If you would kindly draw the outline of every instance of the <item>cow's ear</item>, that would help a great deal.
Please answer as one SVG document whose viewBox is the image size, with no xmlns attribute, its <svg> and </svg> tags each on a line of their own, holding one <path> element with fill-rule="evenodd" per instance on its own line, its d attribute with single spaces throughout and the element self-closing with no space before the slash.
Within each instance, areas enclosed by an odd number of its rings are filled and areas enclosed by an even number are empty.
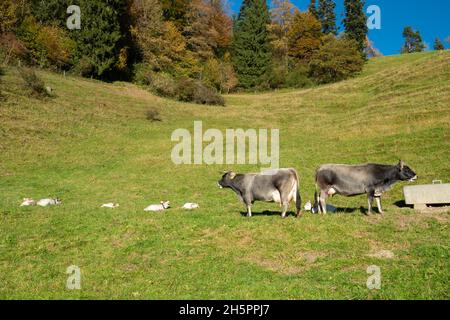
<svg viewBox="0 0 450 320">
<path fill-rule="evenodd" d="M 398 165 L 401 171 L 402 169 L 403 171 L 405 164 L 403 160 L 400 160 L 399 163 L 399 165 Z"/>
<path fill-rule="evenodd" d="M 236 173 L 234 172 L 230 172 L 229 175 L 230 179 L 232 180 L 236 177 Z"/>
</svg>

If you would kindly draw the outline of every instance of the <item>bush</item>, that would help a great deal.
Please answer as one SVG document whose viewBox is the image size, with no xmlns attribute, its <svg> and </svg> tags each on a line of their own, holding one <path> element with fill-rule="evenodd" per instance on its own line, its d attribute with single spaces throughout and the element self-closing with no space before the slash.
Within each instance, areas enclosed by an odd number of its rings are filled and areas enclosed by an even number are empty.
<svg viewBox="0 0 450 320">
<path fill-rule="evenodd" d="M 344 36 L 345 37 L 337 38 L 331 35 L 323 38 L 323 42 L 318 51 L 310 63 L 310 75 L 319 83 L 329 83 L 347 79 L 361 71 L 364 65 L 365 61 L 358 48 L 357 42 Z"/>
<path fill-rule="evenodd" d="M 94 66 L 89 57 L 83 56 L 76 64 L 72 71 L 75 74 L 84 77 L 88 77 L 93 75 L 94 73 Z"/>
<path fill-rule="evenodd" d="M 158 121 L 162 121 L 162 119 L 159 112 L 156 108 L 149 108 L 146 112 L 146 119 L 152 122 Z"/>
<path fill-rule="evenodd" d="M 296 67 L 287 74 L 286 79 L 286 86 L 292 88 L 307 88 L 313 86 L 313 82 L 309 77 L 308 75 L 309 71 L 308 67 L 303 65 L 299 65 Z"/>
<path fill-rule="evenodd" d="M 176 82 L 169 74 L 163 73 L 152 73 L 150 81 L 150 87 L 152 91 L 161 96 L 165 97 L 174 98 L 176 95 Z"/>
<path fill-rule="evenodd" d="M 20 75 L 24 81 L 24 87 L 28 90 L 29 90 L 31 96 L 38 98 L 43 98 L 48 97 L 50 96 L 45 86 L 44 81 L 31 69 L 23 68 L 19 70 Z"/>
<path fill-rule="evenodd" d="M 193 102 L 198 104 L 217 105 L 225 105 L 225 102 L 222 96 L 219 95 L 217 91 L 213 88 L 205 85 L 199 81 L 188 78 L 183 78 L 178 81 L 176 91 L 176 95 L 178 100 L 186 102 Z"/>
<path fill-rule="evenodd" d="M 6 98 L 3 93 L 2 90 L 3 92 L 2 83 L 2 79 L 0 78 L 0 101 L 4 101 Z M 2 66 L 0 64 L 0 77 L 3 76 L 4 74 L 4 70 Z"/>
<path fill-rule="evenodd" d="M 286 78 L 287 74 L 286 67 L 282 65 L 276 65 L 272 70 L 267 76 L 267 80 L 270 88 L 275 89 L 282 88 L 285 86 Z"/>
<path fill-rule="evenodd" d="M 138 63 L 133 66 L 133 82 L 138 84 L 147 86 L 151 84 L 152 77 L 154 73 L 149 65 L 144 63 Z"/>
<path fill-rule="evenodd" d="M 10 64 L 15 63 L 19 60 L 26 60 L 28 53 L 28 51 L 23 43 L 19 40 L 17 38 L 13 33 L 8 33 L 4 34 L 0 34 L 0 63 L 6 65 Z"/>
</svg>

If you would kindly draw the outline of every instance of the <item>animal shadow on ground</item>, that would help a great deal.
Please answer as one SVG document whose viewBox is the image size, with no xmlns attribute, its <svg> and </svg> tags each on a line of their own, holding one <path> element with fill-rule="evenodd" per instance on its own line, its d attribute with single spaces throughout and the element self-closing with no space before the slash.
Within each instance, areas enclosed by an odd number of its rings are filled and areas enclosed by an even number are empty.
<svg viewBox="0 0 450 320">
<path fill-rule="evenodd" d="M 407 205 L 404 200 L 400 200 L 393 203 L 393 205 L 397 206 L 399 208 L 413 208 L 413 206 L 411 205 Z"/>
<path fill-rule="evenodd" d="M 252 210 L 252 216 L 281 216 L 281 211 L 280 211 L 264 210 L 266 211 L 258 212 L 253 212 Z M 286 213 L 286 217 L 293 216 L 295 217 L 296 216 L 295 212 L 291 211 L 287 211 Z M 246 217 L 247 216 L 247 212 L 245 211 L 240 211 L 241 215 Z"/>
</svg>

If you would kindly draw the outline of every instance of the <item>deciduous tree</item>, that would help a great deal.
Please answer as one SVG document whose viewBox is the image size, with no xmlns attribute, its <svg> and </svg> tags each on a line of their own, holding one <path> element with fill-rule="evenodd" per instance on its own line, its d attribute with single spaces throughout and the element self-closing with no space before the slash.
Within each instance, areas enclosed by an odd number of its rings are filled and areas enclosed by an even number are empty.
<svg viewBox="0 0 450 320">
<path fill-rule="evenodd" d="M 289 43 L 289 55 L 303 63 L 308 63 L 321 44 L 321 38 L 323 35 L 320 22 L 309 12 L 297 12 L 292 23 L 288 33 Z"/>
<path fill-rule="evenodd" d="M 270 11 L 271 17 L 271 23 L 269 26 L 271 46 L 272 46 L 274 60 L 279 61 L 283 64 L 287 70 L 288 64 L 288 59 L 289 43 L 288 32 L 293 20 L 295 13 L 296 9 L 294 5 L 288 0 L 272 0 L 272 7 Z"/>
<path fill-rule="evenodd" d="M 330 83 L 346 79 L 361 71 L 365 62 L 365 60 L 360 53 L 358 44 L 355 40 L 345 36 L 338 38 L 333 35 L 327 35 L 322 39 L 322 43 L 319 49 L 314 56 L 310 63 L 310 74 L 318 83 Z"/>
</svg>

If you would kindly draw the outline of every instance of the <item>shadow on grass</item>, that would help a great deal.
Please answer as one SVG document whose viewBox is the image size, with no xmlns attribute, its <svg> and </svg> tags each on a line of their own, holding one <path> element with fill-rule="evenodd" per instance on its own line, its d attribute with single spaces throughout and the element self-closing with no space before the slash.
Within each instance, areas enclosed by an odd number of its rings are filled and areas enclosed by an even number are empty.
<svg viewBox="0 0 450 320">
<path fill-rule="evenodd" d="M 252 210 L 252 216 L 280 216 L 281 218 L 281 211 L 277 211 L 265 210 L 266 211 L 258 212 L 253 212 Z M 286 214 L 286 217 L 292 216 L 296 217 L 296 213 L 292 211 L 288 211 Z M 241 211 L 241 215 L 245 217 L 247 216 L 247 212 Z"/>
<path fill-rule="evenodd" d="M 327 211 L 327 214 L 347 214 L 360 213 L 366 215 L 367 215 L 368 209 L 361 206 L 361 207 L 358 208 L 340 207 L 335 208 L 335 211 L 330 211 L 332 210 Z M 257 212 L 253 212 L 252 210 L 252 216 L 281 216 L 281 211 L 266 210 L 265 211 Z M 291 216 L 296 217 L 296 213 L 293 211 L 289 211 L 286 213 L 286 217 L 287 217 Z M 302 214 L 303 214 L 307 213 L 315 215 L 318 213 L 311 213 L 311 211 L 308 211 L 302 210 Z M 245 217 L 247 216 L 247 212 L 245 211 L 241 211 L 240 214 Z M 375 213 L 377 213 L 376 210 L 375 208 Z"/>
<path fill-rule="evenodd" d="M 400 200 L 393 203 L 393 205 L 397 206 L 399 208 L 413 208 L 413 206 L 411 205 L 407 205 L 404 200 Z"/>
</svg>

